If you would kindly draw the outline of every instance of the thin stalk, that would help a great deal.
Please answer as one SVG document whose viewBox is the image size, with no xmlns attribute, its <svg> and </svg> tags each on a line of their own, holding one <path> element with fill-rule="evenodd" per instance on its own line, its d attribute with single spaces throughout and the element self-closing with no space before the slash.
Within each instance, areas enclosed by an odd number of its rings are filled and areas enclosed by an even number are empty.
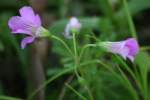
<svg viewBox="0 0 150 100">
<path fill-rule="evenodd" d="M 126 82 L 128 86 L 126 87 L 129 89 L 135 100 L 139 100 L 138 96 L 132 85 L 123 71 L 117 66 L 117 67 L 120 72 L 122 76 Z"/>
<path fill-rule="evenodd" d="M 76 75 L 79 80 L 80 76 L 77 70 L 78 64 L 79 64 L 78 57 L 77 47 L 76 42 L 76 35 L 75 37 L 76 33 L 73 33 L 73 41 L 74 53 L 75 57 L 74 55 L 75 64 L 74 69 Z"/>
<path fill-rule="evenodd" d="M 143 88 L 142 87 L 141 83 L 137 80 L 140 78 L 136 77 L 136 75 L 134 73 L 129 67 L 122 59 L 117 56 L 116 57 L 117 59 L 124 67 L 129 73 L 136 83 L 139 89 Z M 137 71 L 136 69 L 135 71 Z"/>
<path fill-rule="evenodd" d="M 96 47 L 96 44 L 87 44 L 86 46 L 85 44 L 81 50 L 81 52 L 79 56 L 79 60 L 81 60 L 83 54 L 87 48 L 92 47 Z"/>
<path fill-rule="evenodd" d="M 0 96 L 0 100 L 23 100 L 23 99 L 11 97 L 9 96 Z"/>
<path fill-rule="evenodd" d="M 74 56 L 74 55 L 68 45 L 60 38 L 56 36 L 52 35 L 53 36 L 49 37 L 57 40 L 61 42 L 71 55 L 73 58 Z"/>
<path fill-rule="evenodd" d="M 53 76 L 47 80 L 42 84 L 40 84 L 42 85 L 38 87 L 40 88 L 38 88 L 32 92 L 30 96 L 29 96 L 27 100 L 32 100 L 32 99 L 38 92 L 49 84 L 53 81 L 61 76 L 73 71 L 75 70 L 73 69 L 75 68 L 71 67 L 70 68 L 62 70 L 61 72 L 57 72 L 59 73 Z M 95 61 L 89 61 L 91 62 L 81 64 L 78 66 L 76 67 L 81 67 L 91 63 L 95 63 Z"/>
<path fill-rule="evenodd" d="M 131 32 L 132 37 L 138 39 L 135 28 L 131 15 L 129 11 L 127 1 L 125 0 L 123 0 L 123 3 L 125 12 L 129 26 L 130 34 Z"/>
<path fill-rule="evenodd" d="M 77 68 L 80 64 L 80 60 L 82 55 L 84 52 L 84 51 L 87 47 L 94 46 L 96 45 L 92 44 L 85 45 L 81 51 L 80 55 L 79 56 L 78 58 L 78 54 L 77 49 L 76 40 L 75 33 L 73 33 L 73 43 L 74 47 L 75 59 L 75 68 L 74 66 L 75 70 L 75 73 L 78 79 L 81 77 L 78 72 L 77 69 Z M 88 87 L 89 86 L 86 86 L 88 94 L 89 94 L 90 100 L 94 100 L 94 99 L 91 92 L 90 91 Z"/>
<path fill-rule="evenodd" d="M 64 84 L 71 90 L 78 96 L 83 100 L 88 100 L 83 96 L 70 85 L 66 83 Z"/>
<path fill-rule="evenodd" d="M 90 98 L 90 100 L 94 100 L 94 98 L 89 88 L 88 87 L 87 85 L 86 88 Z"/>
<path fill-rule="evenodd" d="M 124 80 L 124 81 L 121 82 L 125 85 L 128 85 L 126 87 L 128 88 L 131 93 L 131 95 L 132 93 L 135 100 L 139 100 L 137 95 L 134 90 L 134 89 L 129 81 L 124 73 L 121 72 L 122 76 Z M 110 67 L 108 66 L 104 63 L 99 60 L 92 60 L 94 61 L 83 63 L 83 65 L 85 65 L 91 63 L 98 63 L 102 65 L 104 66 L 102 67 L 104 67 L 110 71 L 111 73 L 112 71 L 112 74 L 118 78 L 120 80 L 122 80 L 122 78 L 118 76 L 116 72 Z M 125 80 L 125 84 L 124 82 Z"/>
<path fill-rule="evenodd" d="M 133 72 L 129 67 L 121 58 L 116 55 L 114 56 L 118 59 L 115 60 L 118 60 L 124 67 L 131 75 L 132 77 L 136 79 L 136 77 Z"/>
<path fill-rule="evenodd" d="M 150 50 L 150 46 L 144 46 L 139 49 L 142 51 Z"/>
<path fill-rule="evenodd" d="M 30 96 L 29 96 L 27 100 L 32 100 L 33 97 L 42 89 L 50 83 L 59 77 L 67 73 L 68 73 L 73 70 L 72 66 L 71 68 L 67 69 L 64 70 L 55 75 L 46 81 L 41 85 L 38 87 L 40 88 L 38 88 L 34 91 L 32 92 Z"/>
</svg>

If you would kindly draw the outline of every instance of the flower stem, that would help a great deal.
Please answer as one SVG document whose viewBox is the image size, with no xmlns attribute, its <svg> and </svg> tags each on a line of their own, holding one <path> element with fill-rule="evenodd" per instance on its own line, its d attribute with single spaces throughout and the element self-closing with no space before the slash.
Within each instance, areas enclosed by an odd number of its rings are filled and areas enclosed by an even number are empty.
<svg viewBox="0 0 150 100">
<path fill-rule="evenodd" d="M 88 100 L 83 96 L 70 85 L 67 83 L 64 84 L 77 95 L 83 100 Z"/>
<path fill-rule="evenodd" d="M 150 50 L 150 46 L 144 46 L 139 49 L 142 51 Z"/>
<path fill-rule="evenodd" d="M 61 42 L 71 55 L 73 58 L 74 56 L 74 55 L 68 45 L 60 38 L 54 35 L 53 34 L 50 38 L 56 39 L 57 40 Z"/>
<path fill-rule="evenodd" d="M 11 97 L 9 96 L 0 96 L 0 100 L 23 100 L 23 99 Z"/>
<path fill-rule="evenodd" d="M 76 35 L 75 37 L 76 33 L 73 33 L 73 40 L 74 52 L 74 56 L 75 54 L 74 58 L 75 62 L 74 70 L 76 75 L 79 80 L 80 76 L 77 70 L 78 64 L 79 64 L 78 57 L 77 47 L 76 42 Z"/>
<path fill-rule="evenodd" d="M 84 45 L 79 56 L 79 62 L 80 60 L 81 59 L 84 52 L 87 48 L 92 47 L 96 47 L 96 44 L 88 44 Z"/>
</svg>

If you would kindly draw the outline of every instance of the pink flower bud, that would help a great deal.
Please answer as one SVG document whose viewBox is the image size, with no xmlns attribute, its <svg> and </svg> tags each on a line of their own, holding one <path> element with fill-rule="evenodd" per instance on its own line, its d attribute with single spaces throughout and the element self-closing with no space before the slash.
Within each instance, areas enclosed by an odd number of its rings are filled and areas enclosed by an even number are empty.
<svg viewBox="0 0 150 100">
<path fill-rule="evenodd" d="M 69 22 L 66 26 L 65 30 L 64 35 L 66 38 L 71 38 L 72 36 L 70 34 L 71 31 L 76 30 L 74 31 L 79 31 L 81 27 L 81 23 L 79 21 L 76 17 L 72 17 Z"/>
</svg>

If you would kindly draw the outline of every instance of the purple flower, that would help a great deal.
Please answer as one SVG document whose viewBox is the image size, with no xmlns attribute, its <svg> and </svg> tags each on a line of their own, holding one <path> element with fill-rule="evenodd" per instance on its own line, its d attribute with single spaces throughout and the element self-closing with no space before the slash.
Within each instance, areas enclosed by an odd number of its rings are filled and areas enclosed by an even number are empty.
<svg viewBox="0 0 150 100">
<path fill-rule="evenodd" d="M 22 7 L 19 11 L 20 12 L 20 16 L 14 16 L 11 18 L 10 19 L 8 23 L 8 25 L 12 31 L 12 33 L 17 34 L 24 34 L 28 36 L 24 38 L 21 42 L 21 48 L 25 48 L 27 44 L 33 43 L 32 42 L 36 39 L 34 38 L 48 36 L 48 31 L 41 26 L 41 20 L 38 14 L 35 14 L 32 8 L 28 6 L 24 6 L 26 7 Z"/>
<path fill-rule="evenodd" d="M 130 38 L 124 41 L 116 42 L 102 42 L 98 45 L 104 48 L 109 52 L 110 52 L 121 55 L 124 59 L 128 58 L 129 59 L 132 61 L 134 61 L 134 57 L 135 57 L 139 50 L 139 46 L 137 40 L 134 39 L 134 38 Z"/>
<path fill-rule="evenodd" d="M 64 35 L 66 38 L 71 38 L 72 36 L 70 34 L 71 31 L 79 31 L 81 27 L 81 23 L 79 21 L 76 17 L 72 17 L 69 22 L 66 26 L 65 30 Z"/>
</svg>

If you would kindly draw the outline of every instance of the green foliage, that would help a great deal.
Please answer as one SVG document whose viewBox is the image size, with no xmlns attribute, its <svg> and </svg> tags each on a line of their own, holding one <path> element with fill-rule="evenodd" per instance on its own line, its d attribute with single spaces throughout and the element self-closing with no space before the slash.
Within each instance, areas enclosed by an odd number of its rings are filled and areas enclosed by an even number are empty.
<svg viewBox="0 0 150 100">
<path fill-rule="evenodd" d="M 51 59 L 58 58 L 55 62 L 48 60 L 50 62 L 45 62 L 49 67 L 45 68 L 46 76 L 46 81 L 38 88 L 30 94 L 28 95 L 27 100 L 32 100 L 33 98 L 41 89 L 46 88 L 46 100 L 57 100 L 62 95 L 63 100 L 150 100 L 150 90 L 149 79 L 148 75 L 150 68 L 150 57 L 149 52 L 141 50 L 135 59 L 133 63 L 127 60 L 123 60 L 122 58 L 117 55 L 110 54 L 105 52 L 98 47 L 94 46 L 90 44 L 97 44 L 98 42 L 106 40 L 111 41 L 116 41 L 123 40 L 128 37 L 138 38 L 137 30 L 135 29 L 136 25 L 134 23 L 132 19 L 143 11 L 143 10 L 150 9 L 150 4 L 149 0 L 115 0 L 114 5 L 112 0 L 98 0 L 100 1 L 92 0 L 85 0 L 73 2 L 69 1 L 64 2 L 63 0 L 48 0 L 48 10 L 53 12 L 54 15 L 58 16 L 59 19 L 52 24 L 48 29 L 52 34 L 52 38 L 49 38 L 52 43 L 51 54 L 55 54 L 47 59 Z M 19 63 L 21 73 L 22 71 L 22 76 L 26 77 L 29 70 L 28 66 L 28 59 L 26 58 L 29 50 L 21 50 L 18 41 L 20 41 L 22 37 L 12 35 L 7 25 L 9 18 L 13 15 L 17 13 L 16 9 L 28 2 L 21 0 L 17 6 L 14 0 L 6 1 L 1 0 L 0 3 L 0 9 L 5 12 L 0 13 L 0 54 L 2 53 L 6 56 L 6 59 L 14 60 L 15 59 L 19 59 L 20 65 Z M 73 39 L 66 39 L 63 35 L 65 27 L 69 20 L 67 17 L 71 15 L 68 11 L 72 11 L 73 15 L 76 15 L 76 12 L 79 12 L 79 19 L 82 24 L 82 28 L 79 34 L 74 36 Z M 7 100 L 20 100 L 22 99 L 5 96 L 5 90 L 4 86 L 0 80 L 0 99 Z M 13 10 L 8 11 L 3 8 L 13 7 Z M 0 55 L 0 61 L 5 62 L 2 58 L 4 57 Z M 94 15 L 90 13 L 94 13 L 97 17 L 90 17 Z M 13 57 L 14 51 L 17 56 L 14 58 Z M 87 12 L 91 8 L 93 12 Z M 78 7 L 74 7 L 74 5 L 78 5 Z M 47 63 L 51 63 L 50 67 Z M 71 75 L 74 78 L 70 79 Z M 26 78 L 25 81 L 29 81 Z M 68 78 L 70 80 L 68 83 Z M 63 88 L 65 90 L 62 92 Z"/>
</svg>

